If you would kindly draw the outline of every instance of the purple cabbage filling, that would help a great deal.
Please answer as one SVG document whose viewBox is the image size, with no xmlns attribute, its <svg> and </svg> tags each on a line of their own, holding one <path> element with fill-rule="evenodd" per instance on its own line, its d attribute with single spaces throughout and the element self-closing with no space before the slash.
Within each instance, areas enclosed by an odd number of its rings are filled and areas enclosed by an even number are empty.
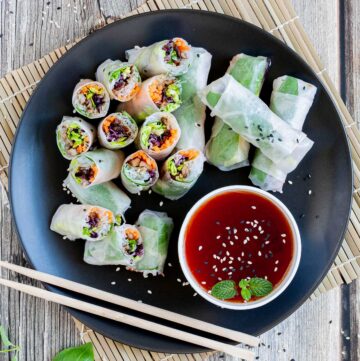
<svg viewBox="0 0 360 361">
<path fill-rule="evenodd" d="M 150 134 L 149 138 L 149 142 L 151 146 L 152 147 L 156 146 L 160 147 L 166 140 L 171 134 L 169 130 L 166 130 L 163 134 L 159 135 L 154 134 Z"/>
<path fill-rule="evenodd" d="M 123 137 L 128 138 L 131 136 L 131 133 L 129 128 L 123 125 L 116 121 L 114 121 L 114 122 L 110 124 L 108 133 L 106 136 L 107 140 L 111 142 L 116 141 L 121 138 Z"/>
<path fill-rule="evenodd" d="M 99 109 L 104 103 L 104 97 L 102 95 L 94 94 L 93 96 L 93 100 L 95 104 L 97 109 Z"/>
</svg>

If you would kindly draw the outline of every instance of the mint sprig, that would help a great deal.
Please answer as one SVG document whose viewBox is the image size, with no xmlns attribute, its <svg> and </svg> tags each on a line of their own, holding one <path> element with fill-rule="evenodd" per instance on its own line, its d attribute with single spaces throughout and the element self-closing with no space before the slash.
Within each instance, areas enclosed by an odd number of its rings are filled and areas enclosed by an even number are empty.
<svg viewBox="0 0 360 361">
<path fill-rule="evenodd" d="M 14 353 L 13 357 L 10 359 L 13 361 L 17 361 L 18 359 L 17 357 L 20 351 L 20 347 L 16 345 L 13 344 L 9 339 L 7 333 L 5 329 L 1 324 L 0 327 L 0 346 L 3 345 L 0 348 L 0 354 L 10 353 Z M 4 349 L 1 348 L 3 347 Z"/>
<path fill-rule="evenodd" d="M 214 297 L 222 300 L 234 298 L 237 293 L 236 288 L 236 284 L 234 281 L 230 280 L 225 280 L 217 283 L 212 287 L 211 291 L 211 295 Z"/>
<path fill-rule="evenodd" d="M 65 361 L 69 360 L 76 361 L 94 361 L 94 356 L 93 347 L 92 343 L 87 343 L 78 347 L 69 348 L 62 351 L 54 357 L 52 361 Z"/>
<path fill-rule="evenodd" d="M 239 282 L 239 286 L 241 289 L 241 296 L 242 296 L 244 300 L 248 301 L 250 300 L 252 296 L 259 297 L 263 297 L 267 295 L 273 290 L 273 286 L 271 282 L 263 278 L 255 277 L 248 279 L 243 279 Z"/>
</svg>

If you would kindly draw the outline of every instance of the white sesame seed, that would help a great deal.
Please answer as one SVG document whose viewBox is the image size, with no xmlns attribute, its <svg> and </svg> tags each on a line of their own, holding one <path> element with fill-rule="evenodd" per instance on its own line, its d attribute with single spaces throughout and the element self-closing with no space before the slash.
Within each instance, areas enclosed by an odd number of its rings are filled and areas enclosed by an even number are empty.
<svg viewBox="0 0 360 361">
<path fill-rule="evenodd" d="M 224 228 L 227 230 L 230 230 L 230 227 L 228 226 Z"/>
<path fill-rule="evenodd" d="M 290 180 L 288 180 L 288 183 L 291 185 L 294 183 Z"/>
<path fill-rule="evenodd" d="M 218 280 L 221 281 L 223 279 L 220 277 L 218 277 Z"/>
<path fill-rule="evenodd" d="M 111 281 L 111 285 L 116 285 L 116 282 L 114 280 L 112 283 Z"/>
<path fill-rule="evenodd" d="M 229 272 L 228 274 L 229 276 L 232 275 L 233 272 Z"/>
<path fill-rule="evenodd" d="M 274 272 L 277 272 L 278 271 L 278 267 L 275 267 L 274 270 Z"/>
<path fill-rule="evenodd" d="M 213 253 L 213 257 L 216 261 L 217 257 L 215 254 L 214 255 Z"/>
<path fill-rule="evenodd" d="M 232 264 L 233 262 L 231 259 L 228 263 L 228 264 Z"/>
<path fill-rule="evenodd" d="M 198 249 L 200 251 L 204 248 L 201 246 L 199 246 Z"/>
<path fill-rule="evenodd" d="M 234 245 L 234 242 L 232 241 L 228 242 L 231 244 L 229 245 Z"/>
<path fill-rule="evenodd" d="M 270 241 L 265 241 L 265 243 L 266 245 L 270 243 Z"/>
<path fill-rule="evenodd" d="M 152 291 L 151 290 L 147 290 L 148 295 L 149 294 L 152 294 Z"/>
<path fill-rule="evenodd" d="M 229 257 L 230 260 L 234 260 L 234 258 L 233 257 Z"/>
<path fill-rule="evenodd" d="M 130 278 L 128 278 L 128 282 L 131 282 L 133 280 Z"/>
<path fill-rule="evenodd" d="M 252 263 L 251 261 L 247 261 L 247 262 L 250 266 Z"/>
<path fill-rule="evenodd" d="M 179 278 L 177 278 L 177 282 L 181 283 L 181 279 Z"/>
<path fill-rule="evenodd" d="M 312 194 L 312 190 L 309 190 L 308 193 L 310 196 Z"/>
<path fill-rule="evenodd" d="M 250 221 L 246 221 L 246 224 L 251 224 L 251 222 Z"/>
<path fill-rule="evenodd" d="M 152 192 L 151 188 L 150 190 L 149 188 L 148 194 L 151 194 Z"/>
<path fill-rule="evenodd" d="M 160 201 L 159 206 L 162 207 L 163 205 L 163 201 Z"/>
<path fill-rule="evenodd" d="M 286 240 L 284 239 L 281 241 L 285 244 L 286 244 Z"/>
<path fill-rule="evenodd" d="M 256 206 L 251 206 L 251 208 L 255 210 L 256 208 Z"/>
<path fill-rule="evenodd" d="M 235 235 L 234 237 L 237 241 L 238 240 L 238 236 Z"/>
<path fill-rule="evenodd" d="M 249 229 L 247 228 L 245 228 L 245 232 L 249 232 Z"/>
<path fill-rule="evenodd" d="M 236 258 L 238 259 L 236 260 L 241 261 L 241 258 L 239 257 Z"/>
<path fill-rule="evenodd" d="M 226 251 L 226 255 L 229 256 L 230 256 L 230 252 L 228 251 Z"/>
<path fill-rule="evenodd" d="M 187 282 L 183 282 L 182 284 L 183 288 L 184 286 L 188 286 L 190 284 Z"/>
<path fill-rule="evenodd" d="M 244 257 L 244 252 L 243 253 L 242 251 L 241 256 Z"/>
<path fill-rule="evenodd" d="M 264 232 L 264 230 L 262 230 L 258 233 L 263 234 Z"/>
<path fill-rule="evenodd" d="M 216 267 L 216 265 L 213 265 L 212 268 L 215 269 Z"/>
<path fill-rule="evenodd" d="M 254 239 L 258 239 L 258 236 L 254 235 L 253 237 Z"/>
<path fill-rule="evenodd" d="M 258 251 L 258 256 L 261 256 L 262 255 L 261 251 Z"/>
<path fill-rule="evenodd" d="M 244 246 L 245 245 L 249 242 L 245 239 L 244 241 L 243 241 Z"/>
<path fill-rule="evenodd" d="M 168 266 L 171 267 L 172 267 L 172 265 L 169 261 Z"/>
<path fill-rule="evenodd" d="M 120 271 L 120 267 L 117 267 L 116 270 L 116 272 L 119 272 Z"/>
<path fill-rule="evenodd" d="M 263 276 L 265 277 L 263 278 L 267 280 L 269 278 L 267 276 Z"/>
<path fill-rule="evenodd" d="M 233 232 L 235 235 L 238 231 L 237 228 L 234 228 Z"/>
<path fill-rule="evenodd" d="M 286 237 L 286 234 L 284 232 L 282 235 L 281 233 L 281 237 Z"/>
<path fill-rule="evenodd" d="M 193 295 L 193 297 L 196 297 L 197 295 L 196 291 Z"/>
<path fill-rule="evenodd" d="M 223 241 L 222 246 L 226 248 L 226 245 Z"/>
<path fill-rule="evenodd" d="M 276 266 L 279 262 L 279 260 L 276 260 L 275 262 Z"/>
</svg>

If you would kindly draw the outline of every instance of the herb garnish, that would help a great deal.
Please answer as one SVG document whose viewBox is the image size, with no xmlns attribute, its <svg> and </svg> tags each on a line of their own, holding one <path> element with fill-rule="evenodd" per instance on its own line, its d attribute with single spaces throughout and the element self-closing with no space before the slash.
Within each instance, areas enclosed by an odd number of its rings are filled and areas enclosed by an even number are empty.
<svg viewBox="0 0 360 361">
<path fill-rule="evenodd" d="M 69 348 L 62 351 L 54 357 L 52 361 L 66 361 L 70 360 L 75 361 L 94 361 L 94 356 L 93 347 L 92 343 L 87 343 L 78 347 Z"/>
<path fill-rule="evenodd" d="M 211 291 L 211 295 L 219 299 L 223 300 L 233 298 L 236 294 L 236 285 L 234 281 L 230 280 L 225 280 L 217 283 L 212 287 Z"/>
<path fill-rule="evenodd" d="M 11 361 L 17 361 L 17 357 L 19 352 L 21 348 L 18 346 L 13 344 L 9 339 L 5 329 L 1 324 L 0 326 L 0 344 L 2 344 L 5 348 L 3 349 L 2 350 L 0 346 L 0 354 L 3 353 L 9 353 L 14 352 L 15 354 L 11 359 Z"/>
</svg>

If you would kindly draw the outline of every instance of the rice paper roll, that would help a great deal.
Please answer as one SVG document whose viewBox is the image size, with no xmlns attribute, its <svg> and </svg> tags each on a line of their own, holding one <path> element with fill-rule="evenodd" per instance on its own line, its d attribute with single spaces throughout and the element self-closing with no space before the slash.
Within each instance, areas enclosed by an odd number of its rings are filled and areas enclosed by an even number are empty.
<svg viewBox="0 0 360 361">
<path fill-rule="evenodd" d="M 176 200 L 184 196 L 194 185 L 202 173 L 205 158 L 200 150 L 193 148 L 178 151 L 166 160 L 161 170 L 161 176 L 160 178 L 153 187 L 153 191 L 171 200 Z"/>
<path fill-rule="evenodd" d="M 144 254 L 144 247 L 142 237 L 140 231 L 134 226 L 127 224 L 114 227 L 113 231 L 105 239 L 95 242 L 87 241 L 85 245 L 84 260 L 88 264 L 101 266 L 104 265 L 115 265 L 132 266 L 143 258 Z"/>
<path fill-rule="evenodd" d="M 307 115 L 313 102 L 317 88 L 313 85 L 296 78 L 287 75 L 275 79 L 273 85 L 273 91 L 271 96 L 270 105 L 271 110 L 295 129 L 301 130 Z M 283 185 L 288 174 L 294 170 L 298 164 L 296 151 L 305 152 L 309 151 L 313 143 L 306 137 L 300 144 L 294 153 L 286 157 L 279 162 L 275 163 L 265 156 L 259 149 L 255 154 L 249 178 L 254 184 L 265 190 L 282 192 Z"/>
<path fill-rule="evenodd" d="M 202 89 L 206 86 L 211 64 L 212 55 L 203 48 L 192 47 L 191 51 L 192 55 L 192 62 L 187 73 L 184 74 L 179 77 L 182 87 L 182 104 L 174 113 L 182 132 L 178 143 L 175 149 L 186 149 L 195 147 L 203 151 L 205 146 L 205 135 L 204 128 L 206 116 L 206 108 L 197 95 L 198 91 Z"/>
<path fill-rule="evenodd" d="M 139 132 L 139 136 L 136 142 L 139 148 L 143 150 L 156 160 L 161 160 L 167 157 L 174 149 L 181 135 L 181 130 L 175 117 L 171 113 L 165 112 L 157 112 L 149 116 L 142 125 Z"/>
<path fill-rule="evenodd" d="M 248 142 L 239 134 L 233 131 L 232 128 L 223 122 L 220 117 L 216 117 L 213 126 L 211 136 L 206 146 L 205 154 L 208 162 L 223 171 L 228 171 L 249 165 L 248 157 L 250 146 Z M 254 57 L 242 53 L 234 56 L 230 63 L 227 73 L 231 75 L 236 81 L 248 89 L 257 96 L 259 96 L 264 80 L 266 72 L 269 66 L 270 62 L 268 58 L 261 56 Z"/>
<path fill-rule="evenodd" d="M 142 150 L 136 152 L 129 155 L 125 160 L 122 167 L 121 172 L 121 178 L 123 186 L 127 189 L 130 193 L 137 194 L 144 190 L 148 190 L 157 180 L 159 176 L 158 168 L 155 160 Z"/>
<path fill-rule="evenodd" d="M 138 133 L 138 127 L 134 119 L 127 113 L 127 112 L 123 111 L 110 114 L 101 121 L 98 126 L 98 136 L 100 144 L 105 148 L 114 150 L 123 148 L 127 146 L 132 143 L 135 139 Z"/>
<path fill-rule="evenodd" d="M 86 188 L 109 181 L 119 176 L 124 159 L 124 153 L 121 151 L 113 151 L 106 149 L 97 149 L 75 157 L 71 162 L 69 168 L 69 173 L 79 185 Z"/>
<path fill-rule="evenodd" d="M 165 212 L 157 212 L 149 210 L 144 210 L 139 216 L 136 224 L 142 236 L 144 248 L 144 255 L 141 260 L 135 263 L 134 267 L 129 267 L 130 270 L 141 272 L 146 277 L 150 274 L 154 275 L 163 274 L 164 267 L 167 256 L 169 242 L 173 227 L 173 220 Z"/>
<path fill-rule="evenodd" d="M 156 75 L 163 74 L 163 73 L 178 76 L 187 72 L 191 62 L 191 47 L 186 40 L 177 37 L 169 40 L 164 40 L 153 44 L 147 47 L 136 47 L 125 52 L 126 57 L 129 62 L 135 64 L 138 68 L 142 76 L 146 78 Z"/>
<path fill-rule="evenodd" d="M 98 206 L 88 205 L 62 204 L 57 210 L 52 219 L 50 227 L 51 230 L 71 240 L 80 239 L 95 241 L 103 239 L 109 234 L 113 227 L 114 223 L 114 214 L 109 210 Z"/>
<path fill-rule="evenodd" d="M 110 97 L 105 87 L 102 83 L 89 79 L 84 79 L 79 82 L 75 87 L 72 97 L 72 104 L 76 112 L 90 119 L 94 119 L 99 118 L 106 116 L 109 108 L 110 102 Z"/>
<path fill-rule="evenodd" d="M 124 222 L 124 214 L 131 204 L 130 198 L 119 188 L 112 182 L 110 181 L 89 187 L 85 188 L 75 181 L 73 177 L 69 174 L 63 183 L 64 188 L 70 191 L 75 198 L 82 204 L 90 204 L 106 208 L 112 211 L 115 217 L 116 223 L 120 224 Z"/>
<path fill-rule="evenodd" d="M 161 74 L 148 79 L 142 83 L 139 93 L 132 99 L 129 102 L 123 103 L 118 108 L 127 112 L 139 122 L 143 121 L 150 115 L 158 111 L 167 112 L 173 112 L 181 105 L 181 96 L 182 90 L 180 81 L 173 77 L 168 75 Z"/>
<path fill-rule="evenodd" d="M 69 160 L 73 159 L 77 155 L 87 152 L 92 146 L 95 140 L 96 136 L 96 130 L 94 126 L 78 117 L 63 116 L 61 123 L 57 126 L 56 133 L 57 146 L 63 157 Z"/>
<path fill-rule="evenodd" d="M 100 64 L 96 72 L 96 80 L 104 84 L 111 98 L 121 102 L 126 102 L 133 98 L 138 92 L 140 88 L 141 82 L 140 74 L 136 66 L 132 64 L 118 60 L 111 60 L 109 59 Z"/>
<path fill-rule="evenodd" d="M 295 162 L 299 163 L 307 152 L 297 147 L 306 139 L 306 134 L 293 128 L 271 111 L 263 101 L 250 91 L 240 84 L 230 74 L 225 74 L 225 76 L 213 82 L 205 88 L 201 95 L 202 101 L 208 105 L 212 111 L 211 116 L 218 116 L 237 133 L 244 137 L 245 140 L 257 147 L 273 161 L 277 163 L 285 157 L 296 153 Z"/>
</svg>

